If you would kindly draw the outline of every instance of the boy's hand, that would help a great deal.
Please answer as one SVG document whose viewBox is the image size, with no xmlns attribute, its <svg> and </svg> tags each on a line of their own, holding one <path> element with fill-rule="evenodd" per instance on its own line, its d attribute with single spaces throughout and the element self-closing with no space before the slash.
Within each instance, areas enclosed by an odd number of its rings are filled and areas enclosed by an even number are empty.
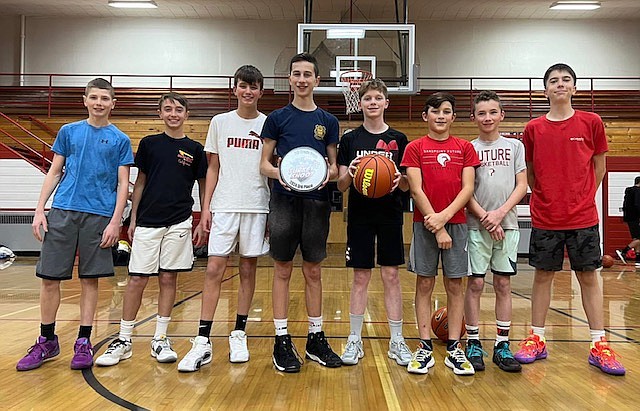
<svg viewBox="0 0 640 411">
<path fill-rule="evenodd" d="M 34 237 L 40 242 L 44 241 L 40 231 L 40 225 L 46 234 L 48 231 L 47 220 L 44 211 L 38 211 L 36 210 L 32 224 L 32 230 Z"/>
<path fill-rule="evenodd" d="M 435 233 L 442 229 L 449 220 L 441 213 L 434 213 L 428 215 L 424 217 L 424 222 L 425 228 L 427 228 L 430 232 Z"/>
<path fill-rule="evenodd" d="M 446 230 L 446 229 L 443 228 L 435 233 L 435 235 L 437 242 L 439 248 L 444 250 L 445 249 L 450 249 L 452 246 L 452 239 Z"/>
<path fill-rule="evenodd" d="M 203 233 L 209 233 L 210 231 L 212 220 L 212 213 L 209 211 L 203 211 L 202 213 L 201 211 L 201 216 L 200 221 L 198 225 L 201 226 Z"/>
<path fill-rule="evenodd" d="M 402 175 L 396 167 L 394 175 L 393 185 L 392 186 L 390 192 L 393 192 L 398 186 L 401 180 L 402 176 Z"/>
<path fill-rule="evenodd" d="M 110 222 L 107 226 L 103 232 L 102 239 L 100 246 L 102 248 L 108 248 L 116 244 L 119 238 L 120 225 L 118 223 Z"/>
<path fill-rule="evenodd" d="M 204 227 L 201 220 L 200 222 L 195 228 L 193 232 L 193 242 L 197 248 L 201 246 L 205 243 L 205 239 L 206 237 L 204 233 Z"/>
<path fill-rule="evenodd" d="M 353 179 L 357 170 L 358 164 L 360 163 L 361 159 L 362 156 L 359 156 L 354 159 L 353 159 L 349 165 L 348 169 L 348 173 L 352 179 Z"/>
<path fill-rule="evenodd" d="M 278 157 L 276 169 L 277 174 L 279 182 L 285 190 L 290 191 L 291 191 L 291 188 L 283 181 L 281 176 L 280 173 L 280 165 L 282 158 L 283 157 Z"/>
<path fill-rule="evenodd" d="M 501 241 L 505 238 L 505 234 L 503 228 L 499 225 L 492 231 L 490 231 L 490 235 L 493 240 L 496 241 Z"/>
<path fill-rule="evenodd" d="M 132 244 L 135 231 L 136 225 L 135 221 L 132 219 L 129 225 L 129 227 L 127 231 L 127 234 L 130 242 L 131 242 Z"/>
<path fill-rule="evenodd" d="M 497 229 L 500 225 L 502 221 L 506 214 L 506 213 L 498 209 L 495 210 L 489 211 L 480 219 L 482 226 L 490 232 L 492 232 Z"/>
</svg>

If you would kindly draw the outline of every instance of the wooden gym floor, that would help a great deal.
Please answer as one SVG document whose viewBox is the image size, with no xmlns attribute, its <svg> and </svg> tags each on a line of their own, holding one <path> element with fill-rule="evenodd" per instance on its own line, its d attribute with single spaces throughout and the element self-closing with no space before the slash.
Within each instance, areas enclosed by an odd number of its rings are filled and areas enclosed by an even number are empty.
<svg viewBox="0 0 640 411">
<path fill-rule="evenodd" d="M 212 333 L 214 352 L 212 363 L 193 373 L 178 373 L 176 364 L 159 364 L 149 355 L 149 343 L 154 331 L 157 302 L 157 281 L 151 280 L 147 288 L 134 332 L 134 356 L 114 367 L 98 367 L 80 372 L 69 369 L 73 342 L 77 334 L 79 315 L 79 282 L 75 279 L 63 283 L 63 300 L 58 314 L 57 329 L 61 344 L 61 355 L 36 370 L 18 373 L 14 366 L 37 337 L 39 330 L 39 281 L 34 275 L 35 257 L 19 257 L 11 267 L 0 272 L 0 326 L 3 335 L 0 353 L 0 409 L 33 410 L 48 409 L 123 409 L 180 410 L 220 409 L 250 410 L 387 410 L 438 409 L 571 410 L 636 409 L 640 382 L 636 373 L 640 372 L 640 273 L 631 266 L 616 265 L 601 272 L 605 306 L 605 320 L 609 337 L 627 369 L 627 376 L 609 377 L 587 363 L 589 334 L 576 280 L 567 270 L 557 274 L 547 324 L 548 358 L 523 367 L 523 373 L 509 374 L 501 371 L 486 357 L 487 369 L 473 376 L 457 377 L 444 364 L 445 344 L 435 342 L 436 365 L 426 376 L 412 375 L 387 357 L 388 331 L 379 276 L 376 270 L 370 286 L 368 308 L 363 332 L 365 356 L 357 366 L 328 369 L 307 360 L 300 373 L 291 375 L 277 372 L 272 365 L 273 327 L 271 307 L 272 266 L 269 258 L 259 260 L 257 287 L 247 328 L 251 361 L 243 364 L 229 364 L 227 337 L 234 325 L 237 287 L 237 263 L 233 258 L 227 271 Z M 345 268 L 342 253 L 337 251 L 325 261 L 323 272 L 325 331 L 335 351 L 341 354 L 349 331 L 349 292 L 353 273 Z M 204 260 L 199 260 L 193 272 L 180 274 L 178 294 L 169 331 L 180 358 L 186 354 L 198 325 Z M 98 356 L 119 328 L 124 287 L 127 280 L 126 269 L 118 267 L 116 277 L 101 280 L 98 307 L 92 338 Z M 530 319 L 530 297 L 533 272 L 524 260 L 520 260 L 518 275 L 513 280 L 513 304 L 512 349 L 517 351 L 517 343 L 528 332 Z M 289 328 L 299 352 L 303 352 L 307 329 L 303 277 L 297 264 L 292 278 Z M 414 276 L 402 267 L 401 272 L 405 320 L 404 333 L 412 350 L 417 342 L 414 308 Z M 482 299 L 481 336 L 490 355 L 495 330 L 493 309 L 494 299 L 490 276 Z M 433 297 L 436 307 L 447 304 L 440 277 Z"/>
</svg>

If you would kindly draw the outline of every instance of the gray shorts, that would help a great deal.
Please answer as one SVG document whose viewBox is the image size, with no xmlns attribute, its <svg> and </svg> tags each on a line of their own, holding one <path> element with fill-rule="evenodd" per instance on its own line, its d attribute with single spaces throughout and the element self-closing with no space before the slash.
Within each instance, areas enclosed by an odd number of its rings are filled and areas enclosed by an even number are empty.
<svg viewBox="0 0 640 411">
<path fill-rule="evenodd" d="M 569 258 L 571 269 L 578 272 L 595 270 L 601 266 L 601 255 L 599 229 L 598 225 L 582 229 L 566 230 L 550 230 L 533 228 L 531 232 L 529 254 L 529 264 L 537 269 L 547 271 L 558 271 L 562 270 L 565 246 Z"/>
<path fill-rule="evenodd" d="M 314 263 L 320 262 L 326 258 L 326 243 L 329 231 L 330 209 L 330 202 L 287 195 L 271 191 L 270 209 L 268 224 L 270 236 L 270 254 L 274 260 L 283 262 L 292 261 L 299 244 L 304 261 Z"/>
<path fill-rule="evenodd" d="M 434 234 L 427 230 L 421 222 L 413 222 L 413 235 L 410 250 L 409 261 L 407 265 L 407 270 L 413 272 L 418 275 L 428 277 L 437 275 L 439 259 L 442 263 L 442 270 L 445 277 L 450 278 L 460 278 L 468 276 L 470 272 L 467 245 L 467 224 L 446 224 L 445 228 L 452 239 L 452 248 L 445 250 L 439 248 Z"/>
<path fill-rule="evenodd" d="M 110 222 L 110 218 L 88 213 L 51 208 L 47 217 L 48 232 L 45 233 L 40 255 L 36 268 L 36 277 L 52 280 L 66 280 L 71 279 L 75 259 L 77 251 L 79 259 L 78 273 L 80 278 L 94 278 L 114 276 L 113 260 L 111 248 L 101 248 L 102 235 L 104 230 Z"/>
</svg>

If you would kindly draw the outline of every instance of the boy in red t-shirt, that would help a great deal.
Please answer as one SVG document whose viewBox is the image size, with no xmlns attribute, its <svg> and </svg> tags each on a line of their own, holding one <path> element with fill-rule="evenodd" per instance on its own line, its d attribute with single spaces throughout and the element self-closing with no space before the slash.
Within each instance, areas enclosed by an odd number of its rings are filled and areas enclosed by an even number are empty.
<svg viewBox="0 0 640 411">
<path fill-rule="evenodd" d="M 464 210 L 473 193 L 475 169 L 479 164 L 479 159 L 473 146 L 469 142 L 449 135 L 450 128 L 455 118 L 455 98 L 449 93 L 435 93 L 427 98 L 422 115 L 428 126 L 428 135 L 413 141 L 406 148 L 401 165 L 406 168 L 411 194 L 415 205 L 413 231 L 408 270 L 417 273 L 415 307 L 421 341 L 407 368 L 410 373 L 426 374 L 435 362 L 432 356 L 433 347 L 430 336 L 431 298 L 438 269 L 438 261 L 441 257 L 447 300 L 449 331 L 445 364 L 459 375 L 471 375 L 475 373 L 459 342 L 463 319 L 464 301 L 462 278 L 469 276 L 467 246 L 467 228 Z"/>
<path fill-rule="evenodd" d="M 547 357 L 544 325 L 551 298 L 551 288 L 555 272 L 561 270 L 566 246 L 572 270 L 576 272 L 581 291 L 583 306 L 588 320 L 592 342 L 588 362 L 608 374 L 622 375 L 626 372 L 605 338 L 603 308 L 603 296 L 596 271 L 601 265 L 601 256 L 598 213 L 595 201 L 595 194 L 605 174 L 605 153 L 608 149 L 603 122 L 597 114 L 572 109 L 571 100 L 576 91 L 576 74 L 570 66 L 560 63 L 549 67 L 544 76 L 545 93 L 550 103 L 550 110 L 546 115 L 530 121 L 525 128 L 523 136 L 528 182 L 532 192 L 530 204 L 532 223 L 529 264 L 536 268 L 532 293 L 532 328 L 529 336 L 520 343 L 522 347 L 514 356 L 520 363 L 530 363 Z"/>
</svg>

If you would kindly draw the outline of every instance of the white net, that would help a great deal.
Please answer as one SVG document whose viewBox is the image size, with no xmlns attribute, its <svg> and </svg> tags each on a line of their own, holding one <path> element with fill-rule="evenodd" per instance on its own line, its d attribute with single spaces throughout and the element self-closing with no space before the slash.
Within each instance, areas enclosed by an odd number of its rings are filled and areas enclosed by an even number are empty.
<svg viewBox="0 0 640 411">
<path fill-rule="evenodd" d="M 371 80 L 373 77 L 372 73 L 361 70 L 356 70 L 352 71 L 347 71 L 340 76 L 340 79 L 343 85 L 342 87 L 342 91 L 345 98 L 346 108 L 346 114 L 353 114 L 361 111 L 360 103 L 359 90 L 360 86 L 366 81 Z"/>
</svg>

